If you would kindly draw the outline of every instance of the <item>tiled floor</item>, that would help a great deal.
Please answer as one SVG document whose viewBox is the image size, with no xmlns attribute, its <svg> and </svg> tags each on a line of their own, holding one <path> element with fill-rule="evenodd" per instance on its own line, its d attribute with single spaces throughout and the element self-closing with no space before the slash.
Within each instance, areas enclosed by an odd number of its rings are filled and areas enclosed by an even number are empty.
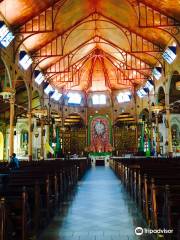
<svg viewBox="0 0 180 240">
<path fill-rule="evenodd" d="M 66 199 L 62 204 L 57 214 L 49 226 L 42 234 L 39 240 L 129 240 L 146 239 L 150 240 L 153 238 L 147 235 L 143 235 L 138 239 L 134 232 L 134 231 L 137 226 L 145 227 L 144 221 L 135 204 L 129 197 L 121 183 L 121 182 L 109 167 L 96 167 L 89 170 L 77 187 L 73 194 Z"/>
</svg>

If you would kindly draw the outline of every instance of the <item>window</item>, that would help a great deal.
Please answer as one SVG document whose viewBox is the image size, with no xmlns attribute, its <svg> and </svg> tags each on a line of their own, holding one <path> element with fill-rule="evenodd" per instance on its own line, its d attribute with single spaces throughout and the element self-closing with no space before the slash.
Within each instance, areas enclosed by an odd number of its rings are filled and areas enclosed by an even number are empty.
<svg viewBox="0 0 180 240">
<path fill-rule="evenodd" d="M 75 93 L 69 92 L 71 93 L 67 93 L 69 94 L 67 95 L 69 99 L 68 98 L 68 103 L 71 104 L 80 104 L 82 99 L 81 95 L 79 93 Z"/>
<path fill-rule="evenodd" d="M 130 92 L 121 92 L 123 93 L 119 93 L 117 96 L 117 99 L 119 103 L 129 102 L 131 100 L 130 96 L 131 98 L 131 96 Z"/>
<path fill-rule="evenodd" d="M 52 92 L 54 92 L 54 90 L 50 84 L 45 88 L 44 92 L 48 95 Z"/>
<path fill-rule="evenodd" d="M 15 37 L 12 32 L 10 32 L 8 28 L 3 21 L 0 21 L 0 43 L 1 47 L 5 47 L 6 48 L 11 42 L 14 38 Z"/>
<path fill-rule="evenodd" d="M 22 69 L 27 70 L 30 66 L 32 63 L 33 62 L 31 58 L 25 51 L 21 51 L 20 53 L 20 57 L 19 64 L 24 68 Z"/>
<path fill-rule="evenodd" d="M 147 93 L 144 89 L 140 89 L 137 91 L 137 95 L 141 98 L 142 98 L 147 95 Z"/>
<path fill-rule="evenodd" d="M 59 101 L 62 95 L 63 94 L 59 93 L 56 89 L 55 91 L 51 97 L 53 99 L 56 101 Z"/>
<path fill-rule="evenodd" d="M 154 77 L 158 80 L 161 78 L 162 74 L 162 68 L 160 67 L 156 67 L 154 68 L 152 73 Z"/>
<path fill-rule="evenodd" d="M 45 78 L 43 74 L 41 74 L 43 73 L 37 70 L 34 71 L 35 78 L 35 82 L 39 85 L 45 80 Z"/>
<path fill-rule="evenodd" d="M 176 59 L 176 46 L 169 46 L 165 51 L 162 56 L 163 56 L 164 59 L 170 64 L 172 64 L 175 59 Z"/>
<path fill-rule="evenodd" d="M 153 84 L 151 80 L 148 80 L 145 85 L 144 88 L 148 90 L 150 92 L 153 88 Z"/>
<path fill-rule="evenodd" d="M 99 105 L 97 104 L 102 105 L 106 104 L 106 95 L 102 94 L 98 94 L 100 95 L 96 94 L 92 96 L 92 101 L 93 105 Z"/>
</svg>

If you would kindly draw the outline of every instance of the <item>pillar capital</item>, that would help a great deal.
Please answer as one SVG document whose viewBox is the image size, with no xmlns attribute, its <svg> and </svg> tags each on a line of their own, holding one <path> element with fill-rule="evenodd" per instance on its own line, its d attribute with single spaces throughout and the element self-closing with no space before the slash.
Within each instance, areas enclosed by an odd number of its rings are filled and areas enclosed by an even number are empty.
<svg viewBox="0 0 180 240">
<path fill-rule="evenodd" d="M 30 117 L 32 117 L 32 113 L 29 111 L 28 110 L 27 115 L 28 119 Z"/>
<path fill-rule="evenodd" d="M 14 104 L 15 102 L 15 97 L 16 96 L 12 95 L 11 96 L 9 99 L 10 104 Z"/>
<path fill-rule="evenodd" d="M 169 106 L 165 106 L 165 110 L 168 111 L 170 111 L 170 106 L 168 105 Z"/>
</svg>

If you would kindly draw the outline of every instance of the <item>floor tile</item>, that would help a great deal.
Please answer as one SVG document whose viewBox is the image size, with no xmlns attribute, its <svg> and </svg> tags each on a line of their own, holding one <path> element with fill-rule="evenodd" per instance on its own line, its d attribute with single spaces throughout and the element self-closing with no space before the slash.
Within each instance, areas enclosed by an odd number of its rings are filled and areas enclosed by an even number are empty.
<svg viewBox="0 0 180 240">
<path fill-rule="evenodd" d="M 146 227 L 145 222 L 140 212 L 124 188 L 121 182 L 109 167 L 97 167 L 89 170 L 82 180 L 78 184 L 74 191 L 64 199 L 57 214 L 47 229 L 42 234 L 38 240 L 140 240 L 143 238 L 139 238 L 135 235 L 134 231 L 137 226 Z M 144 236 L 144 240 L 146 239 L 151 240 L 151 238 Z"/>
</svg>

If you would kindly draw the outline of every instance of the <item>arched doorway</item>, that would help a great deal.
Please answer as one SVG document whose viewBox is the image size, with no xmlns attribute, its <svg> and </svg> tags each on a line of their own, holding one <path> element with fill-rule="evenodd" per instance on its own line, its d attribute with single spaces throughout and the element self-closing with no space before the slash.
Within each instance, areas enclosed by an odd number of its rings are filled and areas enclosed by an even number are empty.
<svg viewBox="0 0 180 240">
<path fill-rule="evenodd" d="M 163 107 L 165 104 L 165 92 L 163 87 L 160 87 L 158 90 L 158 97 L 157 101 L 158 99 L 158 104 L 162 105 Z"/>
<path fill-rule="evenodd" d="M 3 160 L 4 156 L 4 137 L 2 132 L 0 132 L 0 160 Z"/>
</svg>

